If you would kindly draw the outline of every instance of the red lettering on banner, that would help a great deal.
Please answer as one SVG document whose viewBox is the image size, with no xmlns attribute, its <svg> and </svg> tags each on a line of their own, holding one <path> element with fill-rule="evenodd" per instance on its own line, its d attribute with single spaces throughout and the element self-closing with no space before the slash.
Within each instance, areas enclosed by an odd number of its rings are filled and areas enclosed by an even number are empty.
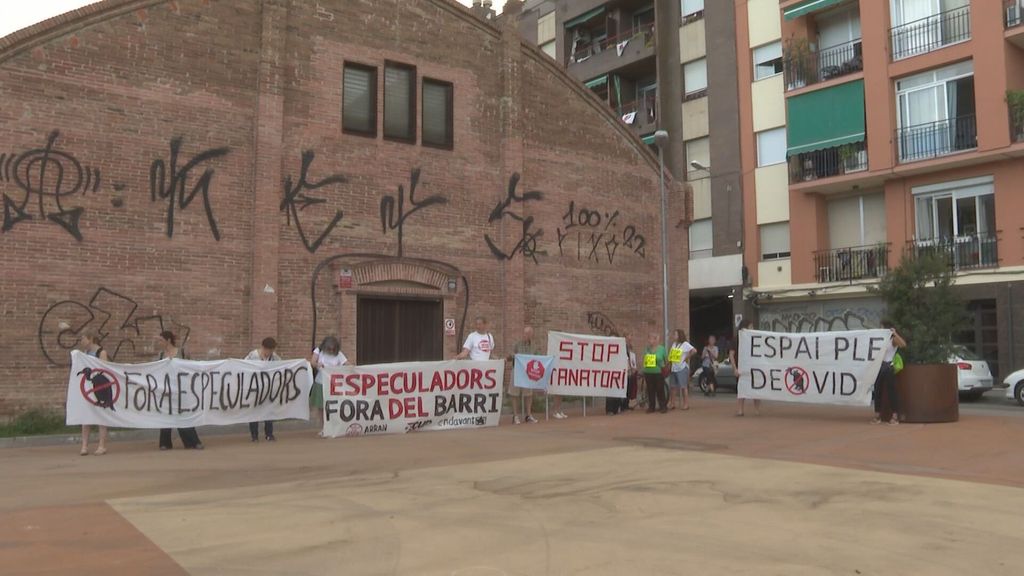
<svg viewBox="0 0 1024 576">
<path fill-rule="evenodd" d="M 330 381 L 330 394 L 335 396 L 344 394 L 341 389 L 342 384 L 344 383 L 344 376 L 340 374 L 332 374 Z"/>
<path fill-rule="evenodd" d="M 559 349 L 560 353 L 568 353 L 568 356 L 562 355 L 559 356 L 559 359 L 564 360 L 573 360 L 572 349 L 572 342 L 568 341 L 563 341 L 559 343 Z"/>
<path fill-rule="evenodd" d="M 375 379 L 373 375 L 367 374 L 363 374 L 361 380 L 361 395 L 367 395 L 368 391 L 373 388 L 375 383 Z"/>
<path fill-rule="evenodd" d="M 360 390 L 359 383 L 360 378 L 358 374 L 351 374 L 345 377 L 345 383 L 349 390 L 343 395 L 350 396 L 356 396 L 360 394 Z"/>
<path fill-rule="evenodd" d="M 387 388 L 389 377 L 389 373 L 384 373 L 376 375 L 377 383 L 376 387 L 377 389 L 377 395 L 380 396 L 388 395 L 389 393 Z"/>
<path fill-rule="evenodd" d="M 481 381 L 483 374 L 481 370 L 473 368 L 471 372 L 471 376 L 470 389 L 482 389 Z"/>
<path fill-rule="evenodd" d="M 591 347 L 591 361 L 596 362 L 605 362 L 604 354 L 605 350 L 605 345 L 600 343 L 594 343 Z"/>
<path fill-rule="evenodd" d="M 396 419 L 402 416 L 403 411 L 403 407 L 402 400 L 398 398 L 391 398 L 388 403 L 389 419 Z"/>
<path fill-rule="evenodd" d="M 491 369 L 485 372 L 485 378 L 487 379 L 487 383 L 484 386 L 485 389 L 494 389 L 497 385 L 496 376 L 496 370 Z"/>
<path fill-rule="evenodd" d="M 619 355 L 620 349 L 619 344 L 613 343 L 608 344 L 608 354 L 607 358 L 610 359 Z"/>
</svg>

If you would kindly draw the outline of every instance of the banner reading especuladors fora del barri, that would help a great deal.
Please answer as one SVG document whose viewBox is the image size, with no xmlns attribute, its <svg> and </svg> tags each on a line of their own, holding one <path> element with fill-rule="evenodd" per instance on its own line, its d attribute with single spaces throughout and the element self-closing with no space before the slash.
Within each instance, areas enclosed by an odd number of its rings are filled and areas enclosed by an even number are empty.
<svg viewBox="0 0 1024 576">
<path fill-rule="evenodd" d="M 452 361 L 398 363 L 362 366 L 345 366 L 323 370 L 324 422 L 323 434 L 330 437 L 404 433 L 423 430 L 443 430 L 497 426 L 501 415 L 504 371 L 504 360 L 476 361 Z"/>
<path fill-rule="evenodd" d="M 811 333 L 780 333 L 750 330 L 740 330 L 738 397 L 747 398 L 807 403 L 867 406 L 871 401 L 871 392 L 885 355 L 891 344 L 891 331 L 883 329 L 852 331 Z"/>
<path fill-rule="evenodd" d="M 548 394 L 624 398 L 626 394 L 628 361 L 626 342 L 623 338 L 554 332 L 549 332 L 548 341 L 548 355 L 555 358 L 548 390 Z"/>
<path fill-rule="evenodd" d="M 259 362 L 232 359 L 216 361 L 195 361 L 171 359 L 141 364 L 114 364 L 76 351 L 72 355 L 72 363 L 67 392 L 67 425 L 94 424 L 132 428 L 167 428 L 234 424 L 265 420 L 298 419 L 309 420 L 308 396 L 313 382 L 311 369 L 307 360 Z"/>
</svg>

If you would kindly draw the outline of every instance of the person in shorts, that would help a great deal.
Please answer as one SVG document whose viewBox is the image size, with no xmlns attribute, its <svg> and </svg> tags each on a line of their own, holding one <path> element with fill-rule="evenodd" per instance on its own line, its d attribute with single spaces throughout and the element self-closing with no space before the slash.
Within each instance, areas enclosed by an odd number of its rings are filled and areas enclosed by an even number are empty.
<svg viewBox="0 0 1024 576">
<path fill-rule="evenodd" d="M 536 423 L 537 421 L 532 414 L 532 390 L 514 386 L 514 378 L 508 378 L 507 393 L 511 401 L 513 414 L 513 424 L 519 424 L 523 422 Z M 533 340 L 534 329 L 530 326 L 526 326 L 523 331 L 523 338 L 514 345 L 513 353 L 509 355 L 508 360 L 514 363 L 514 359 L 516 354 L 537 355 L 538 351 Z M 522 419 L 519 414 L 523 414 Z"/>
</svg>

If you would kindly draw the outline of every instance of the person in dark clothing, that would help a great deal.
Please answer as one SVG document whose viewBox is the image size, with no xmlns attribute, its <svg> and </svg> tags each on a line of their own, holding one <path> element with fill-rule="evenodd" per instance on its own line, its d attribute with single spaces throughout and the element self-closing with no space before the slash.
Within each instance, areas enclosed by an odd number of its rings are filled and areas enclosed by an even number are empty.
<svg viewBox="0 0 1024 576">
<path fill-rule="evenodd" d="M 899 348 L 905 348 L 907 344 L 889 320 L 883 320 L 881 324 L 882 328 L 888 329 L 891 334 L 889 345 L 883 358 L 882 364 L 874 386 L 874 406 L 875 416 L 872 423 L 881 423 L 881 418 L 886 401 L 891 413 L 889 424 L 898 426 L 900 408 L 896 385 L 896 376 L 892 366 L 892 362 Z"/>
<path fill-rule="evenodd" d="M 259 348 L 252 350 L 244 359 L 248 361 L 269 362 L 281 361 L 280 357 L 276 354 L 277 342 L 273 337 L 268 337 L 263 339 Z M 277 440 L 274 434 L 274 422 L 270 420 L 264 422 L 265 440 L 272 442 Z M 250 422 L 249 426 L 251 437 L 251 441 L 255 443 L 259 441 L 259 422 Z"/>
<path fill-rule="evenodd" d="M 176 337 L 172 331 L 164 331 L 159 334 L 158 344 L 161 348 L 159 359 L 181 358 L 181 352 L 176 343 Z M 194 427 L 187 428 L 179 428 L 178 433 L 183 445 L 187 449 L 193 449 L 202 450 L 204 447 Z M 160 450 L 169 450 L 173 448 L 172 439 L 172 432 L 170 428 L 160 429 L 160 435 L 159 444 Z"/>
<path fill-rule="evenodd" d="M 648 345 L 643 354 L 643 372 L 647 386 L 649 406 L 646 413 L 652 413 L 656 411 L 667 413 L 667 394 L 664 370 L 666 366 L 667 355 L 665 347 L 659 343 L 659 336 L 656 332 L 652 332 L 649 337 Z"/>
</svg>

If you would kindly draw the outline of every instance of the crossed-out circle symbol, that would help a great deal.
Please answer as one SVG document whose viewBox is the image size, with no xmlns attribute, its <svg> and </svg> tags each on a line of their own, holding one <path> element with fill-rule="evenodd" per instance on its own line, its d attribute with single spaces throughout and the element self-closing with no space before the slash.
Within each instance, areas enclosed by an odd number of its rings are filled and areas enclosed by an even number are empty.
<svg viewBox="0 0 1024 576">
<path fill-rule="evenodd" d="M 798 367 L 790 367 L 785 370 L 784 377 L 784 382 L 788 391 L 792 394 L 797 395 L 802 395 L 806 393 L 810 380 L 808 373 L 805 369 Z"/>
<path fill-rule="evenodd" d="M 108 407 L 115 405 L 119 399 L 121 387 L 118 377 L 115 373 L 105 368 L 93 368 L 81 371 L 80 389 L 84 399 L 95 406 Z M 107 381 L 97 385 L 94 381 L 100 376 Z M 109 390 L 109 394 L 104 392 Z M 99 398 L 105 396 L 108 398 Z"/>
</svg>

